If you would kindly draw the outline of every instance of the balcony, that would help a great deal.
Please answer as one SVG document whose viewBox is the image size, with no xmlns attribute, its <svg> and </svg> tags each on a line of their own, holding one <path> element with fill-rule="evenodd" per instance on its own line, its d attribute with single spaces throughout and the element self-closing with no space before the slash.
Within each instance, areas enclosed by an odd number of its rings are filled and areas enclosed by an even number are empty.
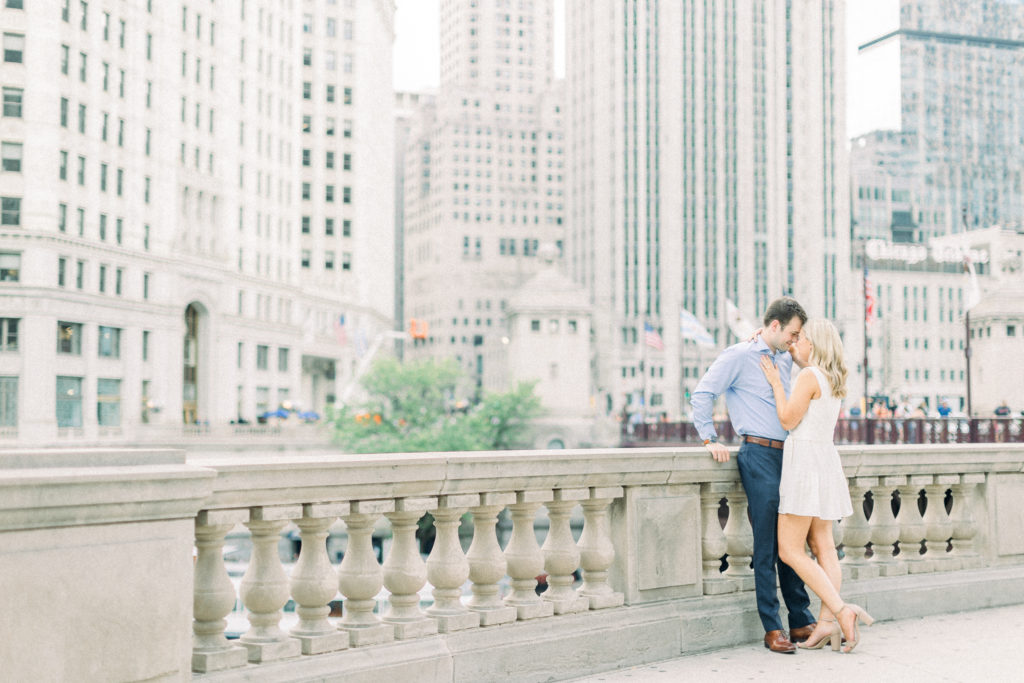
<svg viewBox="0 0 1024 683">
<path fill-rule="evenodd" d="M 560 680 L 758 640 L 762 635 L 753 597 L 752 538 L 735 464 L 715 464 L 701 448 L 638 449 L 325 456 L 322 452 L 184 454 L 170 449 L 0 451 L 0 594 L 8 616 L 0 633 L 0 660 L 11 680 L 414 680 L 419 681 Z M 1024 444 L 841 446 L 856 513 L 835 527 L 843 552 L 844 592 L 880 620 L 1024 603 Z M 224 564 L 225 537 L 241 528 L 251 533 L 253 553 L 237 589 Z M 277 546 L 286 529 L 296 529 L 303 542 L 297 561 L 287 574 Z M 240 599 L 252 624 L 237 641 L 224 638 L 225 618 Z M 437 539 L 425 561 L 418 552 L 414 531 L 426 511 L 433 516 Z M 340 519 L 349 538 L 341 562 L 332 564 L 324 539 Z M 391 537 L 381 563 L 371 543 L 375 527 Z M 495 529 L 499 513 L 511 518 L 511 532 L 503 549 Z M 298 619 L 285 619 L 282 609 L 291 599 Z M 340 599 L 343 615 L 330 617 L 330 602 Z M 583 517 L 582 533 L 576 539 L 570 519 Z M 535 577 L 547 574 L 547 589 L 537 594 Z M 422 601 L 423 586 L 432 585 L 432 600 Z"/>
</svg>

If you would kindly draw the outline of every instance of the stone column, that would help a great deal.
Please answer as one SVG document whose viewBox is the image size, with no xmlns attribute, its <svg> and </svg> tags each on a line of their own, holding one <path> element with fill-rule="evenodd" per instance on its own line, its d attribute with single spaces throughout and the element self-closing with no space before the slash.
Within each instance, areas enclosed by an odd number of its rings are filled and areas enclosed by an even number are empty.
<svg viewBox="0 0 1024 683">
<path fill-rule="evenodd" d="M 905 564 L 896 561 L 893 555 L 893 546 L 899 539 L 900 529 L 892 510 L 892 492 L 894 488 L 905 484 L 907 480 L 905 476 L 884 476 L 879 478 L 879 485 L 873 489 L 874 506 L 869 523 L 873 554 L 871 560 L 881 576 L 893 576 L 907 573 Z"/>
<path fill-rule="evenodd" d="M 469 564 L 472 595 L 467 602 L 468 608 L 479 614 L 481 627 L 512 622 L 518 618 L 516 608 L 505 605 L 500 594 L 499 581 L 506 575 L 507 563 L 497 540 L 496 531 L 497 516 L 505 506 L 515 503 L 516 497 L 513 492 L 490 492 L 480 494 L 481 505 L 471 508 L 474 527 L 473 540 L 466 556 Z"/>
<path fill-rule="evenodd" d="M 388 608 L 383 617 L 383 622 L 394 625 L 395 639 L 406 639 L 436 634 L 438 630 L 436 621 L 426 616 L 421 609 L 419 592 L 427 581 L 427 568 L 420 556 L 418 544 L 415 535 L 418 521 L 426 511 L 437 506 L 437 498 L 400 498 L 396 502 L 394 511 L 385 513 L 391 524 L 393 537 L 391 549 L 383 564 L 383 585 L 390 593 Z"/>
<path fill-rule="evenodd" d="M 878 570 L 868 562 L 867 554 L 867 544 L 871 539 L 871 530 L 864 512 L 864 502 L 865 494 L 878 484 L 878 477 L 856 477 L 851 479 L 849 488 L 853 510 L 853 514 L 842 521 L 844 550 L 845 557 L 842 563 L 852 579 L 872 578 L 878 576 Z"/>
<path fill-rule="evenodd" d="M 724 531 L 727 543 L 728 563 L 725 575 L 735 583 L 740 591 L 754 590 L 754 573 L 751 567 L 753 548 L 753 534 L 747 513 L 747 499 L 740 483 L 734 483 L 726 494 L 729 514 Z"/>
<path fill-rule="evenodd" d="M 537 511 L 541 504 L 552 500 L 553 496 L 550 490 L 543 491 L 520 491 L 516 493 L 517 502 L 509 507 L 513 525 L 513 529 L 505 553 L 509 575 L 511 579 L 512 592 L 505 598 L 505 603 L 516 608 L 518 620 L 523 620 L 553 615 L 553 604 L 543 600 L 534 592 L 537 584 L 536 577 L 544 570 L 544 557 L 537 542 L 534 527 L 534 519 Z"/>
<path fill-rule="evenodd" d="M 908 573 L 919 573 L 927 570 L 920 554 L 920 547 L 925 535 L 925 525 L 918 508 L 919 490 L 925 486 L 932 483 L 932 475 L 910 475 L 906 484 L 898 487 L 901 501 L 900 509 L 896 518 L 900 528 L 900 553 L 897 558 L 905 563 Z"/>
<path fill-rule="evenodd" d="M 299 656 L 301 652 L 301 643 L 280 630 L 279 626 L 282 615 L 282 609 L 289 599 L 289 585 L 280 560 L 278 548 L 281 532 L 289 520 L 301 516 L 302 508 L 298 505 L 256 507 L 250 508 L 250 519 L 246 524 L 252 535 L 253 550 L 249 565 L 242 579 L 240 593 L 248 614 L 251 627 L 238 641 L 247 648 L 250 662 L 259 663 Z"/>
<path fill-rule="evenodd" d="M 977 499 L 978 485 L 985 482 L 985 473 L 968 473 L 960 475 L 960 482 L 952 486 L 953 494 L 953 504 L 951 512 L 953 526 L 951 555 L 960 565 L 955 568 L 971 569 L 983 566 L 983 561 L 975 546 L 975 537 L 978 531 L 973 511 Z"/>
<path fill-rule="evenodd" d="M 590 487 L 590 498 L 581 502 L 584 515 L 584 528 L 578 543 L 583 579 L 583 583 L 577 592 L 589 600 L 590 609 L 594 610 L 621 606 L 625 603 L 623 593 L 614 591 L 608 581 L 609 570 L 615 558 L 615 548 L 612 542 L 608 512 L 609 505 L 617 498 L 621 498 L 624 494 L 623 488 L 618 486 L 610 487 Z"/>
<path fill-rule="evenodd" d="M 426 563 L 428 579 L 434 587 L 433 591 L 434 603 L 426 612 L 437 621 L 438 630 L 443 633 L 478 627 L 480 622 L 479 614 L 468 609 L 461 601 L 463 585 L 469 577 L 469 564 L 460 544 L 458 532 L 462 516 L 468 507 L 480 504 L 479 494 L 440 495 L 437 509 L 432 511 L 436 533 L 434 545 Z"/>
<path fill-rule="evenodd" d="M 290 577 L 291 595 L 296 604 L 296 611 L 300 622 L 289 632 L 301 643 L 302 653 L 308 655 L 340 650 L 348 648 L 348 634 L 340 631 L 327 619 L 330 612 L 329 602 L 337 595 L 337 577 L 328 557 L 326 543 L 329 528 L 338 517 L 349 512 L 349 505 L 345 503 L 328 504 L 304 504 L 301 518 L 294 520 L 301 533 L 301 552 Z"/>
<path fill-rule="evenodd" d="M 927 505 L 923 519 L 925 525 L 926 553 L 924 557 L 927 564 L 932 571 L 939 571 L 948 569 L 950 556 L 946 552 L 949 540 L 953 534 L 953 522 L 945 507 L 945 492 L 951 485 L 959 483 L 960 477 L 956 474 L 934 475 L 934 482 L 925 487 L 927 499 Z"/>
<path fill-rule="evenodd" d="M 364 500 L 350 503 L 350 513 L 342 516 L 348 530 L 348 542 L 343 559 L 338 569 L 338 586 L 345 599 L 343 607 L 344 613 L 338 627 L 348 633 L 350 646 L 357 647 L 387 642 L 394 640 L 394 627 L 389 624 L 383 624 L 373 612 L 377 595 L 383 586 L 383 573 L 372 546 L 372 534 L 375 522 L 384 513 L 395 510 L 394 500 Z"/>
<path fill-rule="evenodd" d="M 727 540 L 719 519 L 720 500 L 734 487 L 731 483 L 721 482 L 701 484 L 702 536 L 702 563 L 703 591 L 704 595 L 713 595 L 737 591 L 737 585 L 723 575 L 721 570 L 722 558 L 727 553 Z"/>
<path fill-rule="evenodd" d="M 547 503 L 550 524 L 548 534 L 542 547 L 547 575 L 548 588 L 541 594 L 541 598 L 551 603 L 555 614 L 581 612 L 589 610 L 589 599 L 579 595 L 573 587 L 573 574 L 580 565 L 580 553 L 572 534 L 570 523 L 571 511 L 579 501 L 589 499 L 590 492 L 588 488 L 578 489 L 555 489 L 553 501 Z"/>
<path fill-rule="evenodd" d="M 237 599 L 234 585 L 229 577 L 224 564 L 223 551 L 225 536 L 238 523 L 245 523 L 248 519 L 248 510 L 213 510 L 200 512 L 196 519 L 195 530 L 197 552 L 194 583 L 192 672 L 204 673 L 245 666 L 248 660 L 248 651 L 229 642 L 224 635 L 226 624 L 225 616 L 231 612 Z"/>
</svg>

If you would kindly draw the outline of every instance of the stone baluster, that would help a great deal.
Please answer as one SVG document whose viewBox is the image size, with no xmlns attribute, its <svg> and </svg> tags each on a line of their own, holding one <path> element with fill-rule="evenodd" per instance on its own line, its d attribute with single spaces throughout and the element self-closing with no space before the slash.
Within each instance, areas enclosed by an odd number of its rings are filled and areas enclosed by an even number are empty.
<svg viewBox="0 0 1024 683">
<path fill-rule="evenodd" d="M 909 475 L 907 483 L 898 487 L 901 503 L 899 512 L 896 518 L 900 528 L 900 553 L 897 558 L 904 562 L 908 573 L 919 573 L 927 570 L 922 563 L 922 557 L 920 553 L 921 544 L 925 536 L 925 524 L 921 516 L 918 506 L 919 490 L 926 485 L 932 483 L 932 475 Z"/>
<path fill-rule="evenodd" d="M 425 512 L 437 507 L 437 498 L 404 498 L 396 500 L 395 511 L 384 513 L 391 523 L 393 538 L 390 551 L 383 563 L 383 584 L 390 594 L 388 607 L 382 619 L 386 623 L 394 625 L 395 639 L 406 639 L 436 634 L 438 630 L 437 622 L 424 614 L 420 607 L 420 591 L 427 581 L 427 568 L 420 556 L 416 537 L 417 523 Z"/>
<path fill-rule="evenodd" d="M 955 568 L 971 569 L 983 566 L 982 558 L 975 548 L 975 543 L 974 539 L 978 531 L 974 517 L 973 510 L 976 504 L 978 485 L 985 483 L 985 473 L 968 473 L 960 475 L 960 482 L 952 486 L 953 496 L 953 506 L 951 512 L 953 522 L 952 541 L 953 546 L 951 554 L 960 565 Z"/>
<path fill-rule="evenodd" d="M 544 568 L 548 575 L 548 588 L 541 594 L 541 598 L 551 603 L 555 614 L 582 612 L 589 610 L 589 599 L 579 595 L 573 587 L 574 574 L 580 563 L 580 552 L 572 535 L 570 520 L 571 513 L 578 501 L 589 500 L 590 492 L 588 488 L 579 489 L 555 489 L 553 501 L 547 503 L 550 524 L 549 531 L 542 548 L 545 561 Z"/>
<path fill-rule="evenodd" d="M 754 572 L 750 566 L 753 552 L 753 532 L 747 514 L 747 499 L 740 483 L 735 483 L 726 494 L 729 514 L 724 531 L 727 543 L 728 563 L 725 575 L 735 583 L 740 591 L 754 590 Z"/>
<path fill-rule="evenodd" d="M 842 521 L 844 550 L 843 570 L 853 579 L 870 578 L 878 575 L 878 569 L 871 565 L 867 557 L 867 545 L 871 539 L 871 531 L 864 510 L 865 494 L 878 484 L 878 477 L 856 477 L 851 479 L 849 488 L 853 511 L 852 515 Z"/>
<path fill-rule="evenodd" d="M 237 524 L 248 520 L 248 510 L 213 510 L 200 512 L 195 521 L 195 532 L 197 552 L 194 582 L 192 671 L 204 673 L 245 666 L 248 660 L 248 650 L 230 643 L 224 636 L 226 625 L 225 617 L 232 611 L 237 599 L 235 588 L 226 570 L 223 558 L 223 548 L 226 534 Z"/>
<path fill-rule="evenodd" d="M 871 559 L 872 564 L 878 568 L 879 576 L 893 576 L 907 573 L 905 563 L 897 562 L 893 555 L 894 545 L 900 538 L 900 528 L 892 509 L 892 491 L 897 487 L 906 483 L 906 476 L 884 476 L 879 478 L 879 485 L 873 489 L 873 509 L 869 524 L 873 555 Z"/>
<path fill-rule="evenodd" d="M 340 516 L 349 513 L 349 503 L 303 504 L 302 517 L 295 520 L 301 534 L 301 552 L 290 576 L 290 587 L 299 621 L 289 633 L 300 642 L 303 654 L 309 655 L 345 649 L 348 645 L 348 634 L 340 631 L 327 619 L 330 612 L 329 602 L 337 595 L 337 578 L 327 553 L 326 542 L 330 526 Z"/>
<path fill-rule="evenodd" d="M 434 603 L 426 612 L 436 620 L 440 632 L 445 633 L 478 627 L 480 623 L 479 613 L 468 609 L 462 602 L 462 588 L 469 576 L 469 564 L 461 546 L 458 532 L 462 516 L 468 507 L 480 505 L 479 494 L 440 495 L 437 508 L 431 512 L 436 530 L 435 542 L 426 563 L 428 579 L 434 587 L 433 591 Z"/>
<path fill-rule="evenodd" d="M 926 552 L 924 559 L 931 571 L 939 571 L 949 568 L 949 556 L 947 552 L 948 543 L 953 534 L 953 522 L 945 507 L 945 492 L 951 485 L 959 483 L 960 479 L 959 475 L 953 474 L 940 474 L 934 476 L 933 482 L 925 487 L 927 499 L 927 504 L 923 519 L 925 526 L 925 546 Z"/>
<path fill-rule="evenodd" d="M 537 584 L 536 578 L 544 570 L 544 557 L 537 542 L 534 527 L 536 513 L 541 504 L 552 500 L 553 496 L 550 490 L 544 491 L 520 491 L 516 493 L 516 503 L 509 506 L 513 527 L 512 533 L 504 553 L 511 582 L 512 591 L 505 599 L 505 603 L 516 608 L 518 620 L 524 620 L 553 615 L 553 605 L 549 602 L 542 600 L 535 591 Z"/>
<path fill-rule="evenodd" d="M 376 520 L 383 514 L 395 510 L 394 500 L 352 501 L 349 514 L 341 516 L 347 526 L 348 542 L 343 559 L 338 569 L 338 586 L 344 598 L 343 615 L 338 628 L 348 632 L 350 646 L 357 647 L 393 641 L 395 633 L 392 624 L 383 624 L 373 611 L 376 604 L 375 598 L 383 586 L 383 573 L 372 545 L 372 534 Z"/>
<path fill-rule="evenodd" d="M 246 525 L 251 532 L 253 548 L 249 565 L 242 579 L 240 590 L 242 601 L 247 610 L 251 628 L 238 641 L 248 649 L 249 662 L 260 663 L 301 655 L 301 643 L 280 630 L 279 624 L 283 614 L 282 609 L 289 599 L 288 579 L 281 563 L 278 547 L 281 532 L 289 521 L 302 515 L 302 509 L 300 505 L 254 507 L 250 509 L 250 518 Z"/>
<path fill-rule="evenodd" d="M 489 492 L 480 494 L 480 505 L 470 509 L 474 527 L 473 540 L 466 556 L 469 564 L 472 595 L 467 600 L 467 608 L 479 614 L 481 627 L 513 622 L 518 618 L 516 608 L 503 604 L 499 583 L 506 574 L 507 562 L 498 542 L 496 532 L 497 517 L 502 509 L 516 501 L 515 492 Z"/>
<path fill-rule="evenodd" d="M 719 517 L 720 501 L 733 487 L 732 483 L 719 482 L 701 484 L 702 531 L 703 591 L 704 595 L 715 595 L 735 591 L 737 587 L 736 583 L 723 576 L 721 571 L 722 557 L 727 553 L 727 541 Z"/>
<path fill-rule="evenodd" d="M 617 607 L 624 604 L 624 594 L 614 591 L 608 581 L 608 574 L 615 557 L 615 548 L 612 542 L 608 509 L 613 500 L 624 495 L 624 488 L 617 486 L 610 487 L 590 487 L 590 498 L 581 502 L 584 515 L 584 527 L 578 542 L 583 581 L 577 592 L 588 599 L 591 610 Z"/>
</svg>

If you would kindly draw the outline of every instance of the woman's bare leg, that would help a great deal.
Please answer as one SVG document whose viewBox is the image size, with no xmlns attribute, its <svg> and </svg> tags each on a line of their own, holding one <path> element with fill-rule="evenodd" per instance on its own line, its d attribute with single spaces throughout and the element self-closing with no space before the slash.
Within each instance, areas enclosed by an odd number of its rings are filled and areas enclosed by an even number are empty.
<svg viewBox="0 0 1024 683">
<path fill-rule="evenodd" d="M 786 514 L 778 514 L 778 539 L 780 559 L 792 568 L 804 582 L 820 599 L 823 605 L 835 614 L 842 607 L 843 602 L 830 576 L 825 569 L 809 557 L 804 550 L 805 543 L 813 529 L 813 522 L 824 523 L 819 518 Z M 823 539 L 819 533 L 814 536 L 815 543 L 822 547 Z M 840 569 L 836 558 L 835 569 Z M 828 551 L 822 550 L 824 556 Z"/>
<path fill-rule="evenodd" d="M 837 592 L 841 590 L 842 574 L 835 546 L 831 521 L 812 518 L 807 538 L 807 543 L 820 566 Z M 831 634 L 835 618 L 833 611 L 822 601 L 816 628 L 806 641 L 806 646 L 812 646 Z"/>
</svg>

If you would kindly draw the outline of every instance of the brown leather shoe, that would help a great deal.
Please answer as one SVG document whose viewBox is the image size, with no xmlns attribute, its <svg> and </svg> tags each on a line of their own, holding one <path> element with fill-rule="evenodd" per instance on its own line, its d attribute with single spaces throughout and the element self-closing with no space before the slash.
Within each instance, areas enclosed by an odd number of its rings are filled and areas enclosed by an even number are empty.
<svg viewBox="0 0 1024 683">
<path fill-rule="evenodd" d="M 774 652 L 786 654 L 796 654 L 797 647 L 788 639 L 784 630 L 773 630 L 767 632 L 764 639 L 764 646 Z"/>
<path fill-rule="evenodd" d="M 806 641 L 810 636 L 816 626 L 816 622 L 814 622 L 802 627 L 792 628 L 789 634 L 789 638 L 792 643 L 798 643 Z"/>
</svg>

